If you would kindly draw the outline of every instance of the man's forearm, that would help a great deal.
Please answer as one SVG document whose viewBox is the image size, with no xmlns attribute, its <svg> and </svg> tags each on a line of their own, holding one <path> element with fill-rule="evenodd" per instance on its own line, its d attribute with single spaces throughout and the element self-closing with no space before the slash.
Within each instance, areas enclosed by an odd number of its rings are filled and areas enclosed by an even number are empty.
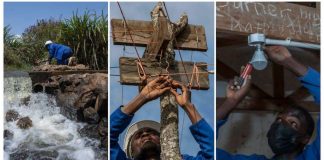
<svg viewBox="0 0 324 160">
<path fill-rule="evenodd" d="M 229 115 L 231 111 L 235 108 L 238 103 L 238 102 L 232 99 L 227 98 L 224 103 L 220 106 L 216 108 L 216 120 L 221 120 L 228 116 L 228 113 Z"/>
<path fill-rule="evenodd" d="M 130 115 L 135 113 L 140 107 L 146 103 L 145 96 L 144 96 L 140 94 L 138 94 L 135 98 L 131 100 L 128 104 L 124 105 L 124 107 L 122 107 L 122 111 L 127 114 Z"/>
<path fill-rule="evenodd" d="M 298 77 L 303 76 L 307 73 L 307 67 L 292 57 L 291 57 L 287 59 L 285 59 L 283 64 L 285 68 L 286 68 L 298 76 Z"/>
<path fill-rule="evenodd" d="M 202 119 L 201 115 L 199 113 L 196 109 L 194 105 L 191 103 L 189 104 L 185 104 L 187 105 L 183 106 L 184 111 L 185 111 L 192 123 L 193 124 L 195 124 Z"/>
</svg>

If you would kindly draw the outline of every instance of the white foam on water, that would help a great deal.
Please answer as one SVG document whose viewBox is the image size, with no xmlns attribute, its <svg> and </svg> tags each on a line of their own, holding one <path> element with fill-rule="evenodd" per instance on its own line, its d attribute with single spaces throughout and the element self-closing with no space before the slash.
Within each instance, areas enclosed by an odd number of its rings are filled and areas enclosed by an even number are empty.
<svg viewBox="0 0 324 160">
<path fill-rule="evenodd" d="M 72 157 L 71 158 L 79 160 L 86 160 L 93 159 L 95 158 L 95 154 L 93 150 L 89 148 L 85 148 L 85 149 L 75 151 L 72 153 Z"/>
<path fill-rule="evenodd" d="M 9 159 L 9 154 L 13 153 L 20 150 L 25 149 L 40 151 L 56 151 L 60 154 L 56 159 L 66 159 L 62 157 L 67 157 L 70 159 L 83 160 L 81 159 L 91 160 L 96 158 L 94 150 L 90 146 L 99 144 L 99 141 L 80 136 L 78 130 L 86 124 L 76 122 L 68 119 L 60 113 L 60 109 L 56 104 L 54 97 L 43 93 L 30 93 L 31 89 L 19 90 L 16 82 L 8 79 L 5 82 L 5 88 L 12 87 L 14 83 L 16 89 L 5 89 L 4 98 L 4 115 L 10 109 L 17 111 L 20 115 L 22 117 L 28 116 L 32 121 L 33 125 L 30 129 L 21 129 L 16 125 L 17 121 L 4 123 L 4 128 L 15 134 L 12 139 L 4 141 L 5 148 L 4 159 Z M 24 97 L 21 95 L 30 96 L 30 100 L 27 105 L 21 104 L 20 99 Z M 20 85 L 27 85 L 32 82 L 24 82 Z"/>
</svg>

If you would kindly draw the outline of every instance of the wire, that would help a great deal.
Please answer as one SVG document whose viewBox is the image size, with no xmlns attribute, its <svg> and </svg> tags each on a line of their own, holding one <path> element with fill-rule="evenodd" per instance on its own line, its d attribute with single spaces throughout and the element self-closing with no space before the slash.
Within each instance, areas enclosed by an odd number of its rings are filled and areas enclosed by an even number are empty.
<svg viewBox="0 0 324 160">
<path fill-rule="evenodd" d="M 139 55 L 136 45 L 134 41 L 131 33 L 130 33 L 130 29 L 129 28 L 125 17 L 121 7 L 118 1 L 117 3 L 118 5 L 124 21 L 125 23 L 126 28 L 129 33 L 132 42 L 136 52 L 138 61 L 140 66 L 142 66 L 142 62 Z M 144 75 L 145 77 L 145 71 L 143 67 L 140 67 L 140 69 L 143 69 L 142 72 Z"/>
</svg>

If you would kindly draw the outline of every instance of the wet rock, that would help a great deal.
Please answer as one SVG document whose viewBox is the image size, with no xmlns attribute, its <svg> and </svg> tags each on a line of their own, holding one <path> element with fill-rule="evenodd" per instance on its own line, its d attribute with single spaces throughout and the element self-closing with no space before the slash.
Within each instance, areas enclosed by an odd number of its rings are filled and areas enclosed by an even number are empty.
<svg viewBox="0 0 324 160">
<path fill-rule="evenodd" d="M 100 141 L 100 147 L 107 148 L 108 148 L 108 122 L 107 117 L 103 117 L 100 122 L 98 128 L 99 135 L 101 136 Z"/>
<path fill-rule="evenodd" d="M 82 137 L 87 137 L 97 139 L 101 138 L 100 137 L 100 136 L 98 132 L 98 125 L 94 124 L 90 124 L 88 125 L 87 125 L 80 129 L 79 132 Z"/>
<path fill-rule="evenodd" d="M 84 118 L 86 122 L 88 122 L 92 124 L 96 124 L 98 123 L 100 118 L 98 114 L 94 108 L 90 107 L 89 107 L 83 110 L 83 112 Z"/>
<path fill-rule="evenodd" d="M 98 131 L 101 137 L 107 136 L 108 134 L 108 124 L 107 117 L 103 117 L 100 122 L 99 124 Z"/>
<path fill-rule="evenodd" d="M 31 151 L 27 149 L 23 149 L 23 150 L 18 151 L 14 153 L 10 154 L 10 160 L 22 160 L 26 159 L 33 160 L 54 160 L 58 157 L 59 153 L 56 151 Z"/>
<path fill-rule="evenodd" d="M 22 117 L 24 118 L 20 118 L 17 123 L 17 126 L 22 129 L 27 129 L 31 127 L 32 127 L 32 120 L 28 117 Z"/>
<path fill-rule="evenodd" d="M 6 129 L 5 131 L 4 129 L 4 138 L 9 140 L 12 139 L 14 134 L 10 131 Z"/>
<path fill-rule="evenodd" d="M 108 129 L 107 125 L 108 109 L 108 75 L 105 73 L 95 73 L 91 74 L 73 74 L 65 75 L 53 76 L 48 79 L 46 83 L 41 83 L 44 88 L 45 92 L 51 94 L 56 97 L 56 102 L 59 107 L 60 105 L 60 113 L 71 120 L 78 121 L 86 122 L 90 124 L 79 130 L 81 136 L 93 138 L 102 141 L 100 145 L 104 147 L 108 144 L 104 141 L 108 140 L 107 134 Z"/>
<path fill-rule="evenodd" d="M 108 148 L 108 136 L 104 136 L 106 137 L 102 137 L 100 140 L 100 147 L 104 148 Z"/>
<path fill-rule="evenodd" d="M 58 156 L 60 154 L 56 151 L 33 151 L 29 157 L 31 158 L 29 159 L 42 160 L 55 160 Z"/>
<path fill-rule="evenodd" d="M 81 109 L 76 108 L 72 106 L 68 106 L 69 105 L 65 106 L 61 106 L 60 111 L 60 113 L 69 119 L 76 121 L 83 121 L 84 117 L 83 119 L 83 113 Z"/>
<path fill-rule="evenodd" d="M 26 105 L 27 106 L 30 100 L 30 96 L 28 96 L 26 97 L 21 99 L 21 103 L 22 105 Z"/>
<path fill-rule="evenodd" d="M 14 110 L 8 110 L 6 114 L 6 118 L 5 116 L 7 122 L 14 121 L 16 121 L 19 117 L 20 116 L 18 112 Z"/>
<path fill-rule="evenodd" d="M 51 83 L 50 84 L 45 86 L 45 93 L 50 94 L 56 94 L 57 91 L 56 90 L 60 88 L 56 85 L 57 84 Z"/>
<path fill-rule="evenodd" d="M 25 151 L 20 151 L 10 154 L 10 160 L 24 160 L 28 158 L 29 157 L 28 152 L 29 151 L 23 150 Z"/>
<path fill-rule="evenodd" d="M 99 73 L 92 74 L 75 74 L 69 75 L 55 76 L 51 77 L 51 82 L 50 82 L 54 91 L 53 92 L 56 97 L 57 105 L 61 107 L 61 111 L 63 115 L 73 120 L 82 121 L 86 121 L 92 123 L 98 123 L 101 117 L 108 117 L 107 113 L 108 95 L 108 89 L 107 74 Z M 90 109 L 85 110 L 90 107 L 95 108 L 97 114 Z M 44 84 L 46 89 L 50 84 Z M 58 89 L 54 88 L 58 87 Z"/>
</svg>

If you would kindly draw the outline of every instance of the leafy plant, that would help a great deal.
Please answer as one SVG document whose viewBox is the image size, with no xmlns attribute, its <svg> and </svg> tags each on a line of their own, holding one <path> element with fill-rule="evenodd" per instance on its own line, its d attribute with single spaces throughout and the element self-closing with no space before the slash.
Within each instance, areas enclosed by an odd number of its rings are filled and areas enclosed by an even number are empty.
<svg viewBox="0 0 324 160">
<path fill-rule="evenodd" d="M 74 54 L 78 59 L 79 63 L 82 63 L 87 65 L 94 69 L 107 69 L 108 45 L 108 25 L 107 16 L 102 12 L 100 16 L 95 13 L 90 13 L 90 11 L 85 11 L 83 15 L 79 15 L 77 10 L 73 15 L 71 19 L 67 19 L 62 23 L 60 41 L 65 44 L 73 48 Z"/>
<path fill-rule="evenodd" d="M 86 11 L 81 15 L 79 15 L 77 10 L 70 19 L 60 20 L 48 19 L 50 20 L 38 20 L 35 25 L 26 28 L 19 41 L 15 40 L 15 36 L 10 34 L 10 27 L 8 26 L 4 27 L 4 43 L 5 65 L 14 65 L 18 66 L 27 65 L 36 65 L 41 61 L 47 59 L 48 53 L 44 46 L 44 41 L 51 40 L 55 42 L 69 46 L 73 49 L 74 54 L 77 58 L 79 63 L 87 65 L 94 69 L 107 69 L 108 59 L 108 17 L 102 12 L 99 16 L 94 12 Z"/>
</svg>

